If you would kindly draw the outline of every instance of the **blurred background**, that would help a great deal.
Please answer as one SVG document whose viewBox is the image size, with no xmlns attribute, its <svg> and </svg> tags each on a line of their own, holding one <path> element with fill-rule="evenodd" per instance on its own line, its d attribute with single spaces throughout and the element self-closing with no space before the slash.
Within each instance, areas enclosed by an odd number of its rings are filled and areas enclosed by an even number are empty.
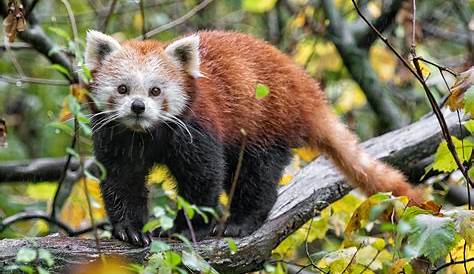
<svg viewBox="0 0 474 274">
<path fill-rule="evenodd" d="M 0 44 L 0 117 L 6 122 L 8 146 L 0 149 L 0 161 L 27 160 L 35 158 L 63 157 L 71 143 L 73 104 L 67 99 L 72 95 L 80 104 L 83 90 L 77 83 L 87 83 L 87 74 L 82 65 L 86 30 L 95 29 L 108 33 L 120 40 L 133 39 L 140 36 L 167 41 L 190 32 L 215 29 L 245 32 L 265 40 L 289 55 L 322 85 L 336 113 L 364 140 L 411 123 L 431 111 L 424 91 L 409 72 L 358 16 L 351 1 L 343 0 L 220 0 L 209 1 L 182 0 L 54 1 L 33 1 L 24 1 L 23 13 L 26 23 L 26 31 L 18 34 L 14 42 L 8 45 L 5 38 Z M 357 0 L 361 10 L 400 52 L 407 60 L 415 37 L 417 54 L 460 73 L 474 64 L 473 12 L 474 0 L 443 0 L 417 1 L 415 31 L 413 36 L 412 1 L 396 0 Z M 6 183 L 4 177 L 0 185 L 0 219 L 25 210 L 51 210 L 52 200 L 57 188 L 57 182 Z M 88 206 L 81 184 L 75 184 L 64 199 L 58 213 L 59 218 L 73 228 L 78 229 L 89 224 Z M 19 222 L 0 233 L 0 238 L 44 235 L 50 230 L 44 221 Z M 429 85 L 439 103 L 445 101 L 449 93 L 443 79 L 436 68 L 427 64 L 424 68 Z M 100 221 L 106 218 L 96 181 L 88 177 L 87 184 L 91 196 L 94 218 Z M 282 180 L 282 184 L 288 183 L 295 171 L 315 157 L 315 153 L 307 150 L 297 150 L 297 159 Z M 85 125 L 78 140 L 81 145 L 81 155 L 91 155 L 91 141 Z M 346 206 L 353 209 L 361 201 L 349 200 L 358 198 L 348 197 L 338 209 L 345 214 Z M 281 247 L 280 253 L 290 252 L 297 253 L 297 241 Z M 4 18 L 8 17 L 8 1 L 0 0 L 0 9 Z M 152 176 L 151 181 L 168 181 L 159 169 Z M 444 73 L 450 85 L 455 81 L 449 73 Z M 83 104 L 80 112 L 87 116 L 87 105 Z M 7 37 L 9 30 L 3 27 L 1 37 Z M 330 224 L 320 223 L 327 231 Z"/>
</svg>

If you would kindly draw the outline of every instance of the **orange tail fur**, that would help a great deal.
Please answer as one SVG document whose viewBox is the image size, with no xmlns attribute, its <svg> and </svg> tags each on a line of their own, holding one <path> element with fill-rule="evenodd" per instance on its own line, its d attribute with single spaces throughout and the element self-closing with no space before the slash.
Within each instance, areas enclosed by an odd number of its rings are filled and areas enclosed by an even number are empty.
<svg viewBox="0 0 474 274">
<path fill-rule="evenodd" d="M 397 196 L 408 196 L 412 203 L 418 204 L 423 202 L 423 195 L 420 189 L 413 188 L 401 172 L 374 158 L 365 152 L 360 146 L 357 137 L 345 127 L 345 126 L 331 111 L 328 106 L 326 111 L 320 111 L 325 114 L 313 120 L 311 129 L 313 134 L 310 139 L 310 145 L 314 146 L 330 158 L 333 162 L 346 177 L 352 185 L 359 187 L 365 192 L 370 195 L 379 192 L 391 192 Z"/>
</svg>

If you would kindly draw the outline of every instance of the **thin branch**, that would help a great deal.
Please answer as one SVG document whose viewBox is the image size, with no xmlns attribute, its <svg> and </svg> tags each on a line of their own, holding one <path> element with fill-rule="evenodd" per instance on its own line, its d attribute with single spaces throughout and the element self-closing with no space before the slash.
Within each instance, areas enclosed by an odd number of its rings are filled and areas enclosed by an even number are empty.
<svg viewBox="0 0 474 274">
<path fill-rule="evenodd" d="M 113 0 L 111 3 L 104 21 L 101 27 L 99 28 L 104 32 L 106 32 L 107 28 L 107 27 L 114 12 L 117 2 L 117 0 Z"/>
<path fill-rule="evenodd" d="M 139 0 L 140 11 L 142 22 L 142 33 L 143 39 L 147 39 L 146 28 L 146 20 L 145 15 L 144 2 L 143 0 Z"/>
<path fill-rule="evenodd" d="M 434 274 L 438 272 L 443 269 L 453 265 L 459 264 L 463 264 L 469 262 L 474 261 L 474 257 L 460 261 L 452 261 L 444 264 L 432 271 L 431 274 Z"/>
<path fill-rule="evenodd" d="M 64 86 L 69 86 L 69 82 L 63 81 L 64 80 L 48 79 L 39 78 L 27 77 L 15 78 L 10 76 L 4 75 L 0 75 L 0 81 L 19 86 L 23 83 L 37 84 L 41 85 Z"/>
<path fill-rule="evenodd" d="M 434 113 L 442 130 L 443 136 L 447 143 L 448 148 L 461 172 L 470 186 L 474 188 L 474 184 L 468 175 L 467 171 L 460 161 L 454 144 L 452 140 L 450 132 L 443 115 L 434 97 L 426 83 L 419 63 L 419 60 L 415 58 L 413 61 L 416 71 L 412 68 L 408 62 L 401 55 L 388 41 L 370 21 L 363 15 L 358 6 L 355 0 L 351 0 L 357 12 L 361 17 L 377 34 L 381 40 L 385 43 L 404 65 L 415 77 L 421 84 L 427 96 Z"/>
<path fill-rule="evenodd" d="M 203 9 L 213 1 L 214 0 L 204 0 L 189 11 L 186 14 L 179 18 L 166 24 L 151 30 L 145 33 L 145 35 L 141 35 L 135 38 L 136 39 L 145 39 L 146 36 L 148 38 L 167 30 L 168 30 L 177 26 L 185 22 L 192 17 L 201 10 Z"/>
<path fill-rule="evenodd" d="M 379 17 L 376 18 L 373 23 L 376 28 L 382 32 L 383 32 L 393 26 L 397 15 L 403 4 L 403 0 L 393 0 L 382 12 Z M 360 31 L 356 31 L 355 36 L 356 36 L 357 44 L 362 48 L 368 49 L 375 42 L 378 37 L 370 28 L 365 27 Z"/>
<path fill-rule="evenodd" d="M 225 205 L 222 216 L 219 221 L 219 225 L 217 233 L 218 237 L 221 237 L 225 229 L 225 224 L 227 220 L 230 215 L 230 209 L 239 178 L 243 160 L 244 155 L 247 143 L 247 134 L 245 130 L 241 129 L 242 140 L 239 153 L 238 160 L 236 168 L 235 173 L 233 174 L 231 187 L 229 193 L 229 197 L 227 205 Z"/>
<path fill-rule="evenodd" d="M 66 157 L 66 161 L 64 165 L 61 177 L 58 182 L 58 186 L 55 193 L 51 209 L 51 217 L 55 219 L 57 218 L 57 213 L 60 209 L 58 204 L 61 196 L 62 190 L 63 185 L 67 176 L 67 172 L 70 167 L 71 162 L 72 158 L 72 154 L 68 153 Z M 72 150 L 76 146 L 77 140 L 77 133 L 79 129 L 78 121 L 74 118 L 74 132 L 71 143 L 70 147 Z M 81 164 L 79 164 L 79 168 L 83 168 Z"/>
<path fill-rule="evenodd" d="M 67 225 L 60 221 L 56 219 L 51 218 L 46 212 L 40 211 L 32 211 L 30 212 L 22 212 L 8 217 L 2 220 L 0 224 L 0 231 L 2 231 L 13 224 L 21 221 L 34 220 L 43 220 L 59 228 L 65 232 L 69 237 L 78 236 L 90 232 L 95 228 L 91 226 L 76 231 Z M 109 223 L 104 222 L 97 224 L 96 228 L 104 229 Z"/>
<path fill-rule="evenodd" d="M 22 42 L 16 42 L 12 43 L 8 43 L 8 47 L 12 50 L 19 50 L 28 49 L 32 49 L 32 48 L 29 44 Z M 4 51 L 7 50 L 7 43 L 3 44 L 0 44 L 0 51 Z"/>
</svg>

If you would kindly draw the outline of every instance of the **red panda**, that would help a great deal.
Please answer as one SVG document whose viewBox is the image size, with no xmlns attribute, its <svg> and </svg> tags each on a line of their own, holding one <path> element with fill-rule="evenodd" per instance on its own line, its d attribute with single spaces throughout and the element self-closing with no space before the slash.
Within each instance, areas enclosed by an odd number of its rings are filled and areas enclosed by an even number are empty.
<svg viewBox="0 0 474 274">
<path fill-rule="evenodd" d="M 113 225 L 116 238 L 139 245 L 148 245 L 150 240 L 149 236 L 140 231 L 147 218 L 147 191 L 144 183 L 148 170 L 156 163 L 165 163 L 176 179 L 179 194 L 196 205 L 216 207 L 218 194 L 223 190 L 229 191 L 243 137 L 240 130 L 245 129 L 247 143 L 231 208 L 231 215 L 223 229 L 226 236 L 245 236 L 260 228 L 276 199 L 277 183 L 291 156 L 290 149 L 306 145 L 319 150 L 329 157 L 352 184 L 370 194 L 381 191 L 390 191 L 397 195 L 406 195 L 416 203 L 422 200 L 421 192 L 411 187 L 402 173 L 370 156 L 359 147 L 357 139 L 339 120 L 332 111 L 319 85 L 287 56 L 267 43 L 247 35 L 234 32 L 212 31 L 199 32 L 179 39 L 169 44 L 153 40 L 119 42 L 107 35 L 92 30 L 87 34 L 86 64 L 93 73 L 92 93 L 101 111 L 93 118 L 93 134 L 96 158 L 107 168 L 107 178 L 100 184 L 109 217 Z M 203 238 L 212 234 L 212 226 L 197 218 L 192 222 L 197 235 Z M 255 89 L 259 83 L 269 87 L 269 95 L 261 99 L 256 98 Z M 182 212 L 176 219 L 175 230 L 184 232 L 187 227 Z"/>
</svg>

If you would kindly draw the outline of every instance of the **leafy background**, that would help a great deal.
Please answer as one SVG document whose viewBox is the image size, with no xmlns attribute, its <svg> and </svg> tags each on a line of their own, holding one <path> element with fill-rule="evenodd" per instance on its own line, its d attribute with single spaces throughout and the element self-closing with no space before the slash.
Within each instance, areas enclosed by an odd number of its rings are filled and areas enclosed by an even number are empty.
<svg viewBox="0 0 474 274">
<path fill-rule="evenodd" d="M 270 273 L 295 273 L 299 271 L 334 273 L 408 273 L 432 271 L 446 263 L 474 257 L 473 242 L 474 214 L 464 205 L 455 208 L 445 196 L 449 187 L 466 185 L 444 141 L 439 147 L 428 170 L 435 170 L 437 175 L 424 178 L 427 193 L 442 209 L 433 204 L 426 204 L 421 208 L 408 206 L 406 199 L 380 194 L 367 198 L 355 191 L 331 205 L 280 244 L 263 270 Z M 341 56 L 327 29 L 330 23 L 320 1 L 300 0 L 287 1 L 267 0 L 230 0 L 213 2 L 180 25 L 159 33 L 151 38 L 167 41 L 180 35 L 200 29 L 224 29 L 245 32 L 267 40 L 289 55 L 322 84 L 335 112 L 364 140 L 387 131 L 393 126 L 381 123 L 381 115 L 371 107 L 367 93 Z M 9 51 L 4 46 L 0 52 L 0 75 L 11 78 L 0 78 L 0 113 L 8 126 L 8 148 L 0 148 L 0 161 L 64 156 L 70 143 L 73 126 L 72 115 L 85 117 L 80 139 L 81 155 L 91 155 L 91 141 L 88 134 L 86 105 L 77 109 L 77 104 L 83 102 L 82 90 L 64 85 L 32 84 L 22 80 L 12 63 L 19 63 L 24 74 L 33 78 L 64 80 L 65 68 L 54 64 L 31 48 Z M 147 30 L 170 23 L 200 4 L 193 0 L 169 1 L 144 1 L 145 17 L 141 13 L 139 1 L 121 1 L 116 2 L 115 11 L 106 19 L 111 1 L 70 1 L 77 25 L 79 40 L 74 39 L 65 5 L 60 1 L 39 1 L 34 11 L 41 27 L 58 46 L 55 50 L 68 54 L 80 68 L 86 30 L 101 28 L 108 21 L 106 31 L 119 39 L 131 39 L 141 34 L 144 26 Z M 472 45 L 462 43 L 462 38 L 472 36 L 474 2 L 433 0 L 417 2 L 417 54 L 461 72 L 472 66 L 474 53 Z M 400 116 L 398 120 L 403 124 L 415 121 L 430 111 L 424 92 L 407 70 L 381 41 L 376 41 L 366 49 L 369 64 L 380 84 L 391 91 L 387 96 Z M 49 210 L 57 187 L 56 181 L 30 184 L 0 184 L 0 216 L 5 217 L 27 210 Z M 60 212 L 60 219 L 76 230 L 90 224 L 89 209 L 83 184 L 89 191 L 94 221 L 104 220 L 106 216 L 100 196 L 97 180 L 88 176 L 82 184 L 76 184 Z M 179 200 L 173 190 L 173 179 L 167 175 L 165 167 L 156 167 L 150 175 L 155 217 L 147 228 L 158 227 L 169 228 L 174 220 L 173 208 L 186 208 L 195 214 L 201 214 L 202 210 Z M 130 272 L 152 272 L 159 268 L 162 273 L 187 271 L 182 264 L 205 264 L 192 254 L 179 254 L 168 250 L 165 243 L 157 241 L 152 247 L 154 254 L 147 265 L 128 266 Z M 386 32 L 390 42 L 408 56 L 411 45 L 411 1 L 403 1 L 394 22 Z M 450 107 L 474 113 L 474 92 L 466 78 L 447 76 L 448 85 L 456 87 L 468 82 L 461 88 L 451 90 L 456 94 L 447 100 Z M 16 223 L 0 232 L 1 238 L 17 238 L 45 235 L 56 229 L 41 220 Z M 34 251 L 26 249 L 18 254 L 17 264 L 24 272 L 45 271 L 55 261 L 47 251 Z M 281 180 L 281 184 L 288 184 L 296 172 L 319 154 L 303 147 L 294 151 L 294 159 Z M 447 98 L 449 92 L 435 67 L 424 64 L 423 70 L 436 99 L 440 103 Z M 350 1 L 334 0 L 333 4 L 340 12 L 344 21 L 356 28 L 362 24 Z M 469 137 L 453 140 L 465 166 L 470 167 L 473 139 Z M 379 16 L 391 1 L 360 1 L 366 13 L 373 17 Z M 116 268 L 123 270 L 124 260 L 109 259 L 107 265 L 95 264 L 88 266 L 89 272 L 108 273 Z M 455 264 L 440 270 L 446 273 L 473 273 L 473 260 L 464 264 Z M 264 97 L 269 92 L 263 87 L 257 87 L 256 97 Z M 470 121 L 464 125 L 472 134 L 474 123 Z M 36 267 L 30 265 L 38 258 L 44 263 Z M 227 197 L 223 194 L 220 202 L 227 204 Z M 101 232 L 101 237 L 111 236 L 106 232 Z M 229 248 L 235 248 L 229 239 Z"/>
</svg>

